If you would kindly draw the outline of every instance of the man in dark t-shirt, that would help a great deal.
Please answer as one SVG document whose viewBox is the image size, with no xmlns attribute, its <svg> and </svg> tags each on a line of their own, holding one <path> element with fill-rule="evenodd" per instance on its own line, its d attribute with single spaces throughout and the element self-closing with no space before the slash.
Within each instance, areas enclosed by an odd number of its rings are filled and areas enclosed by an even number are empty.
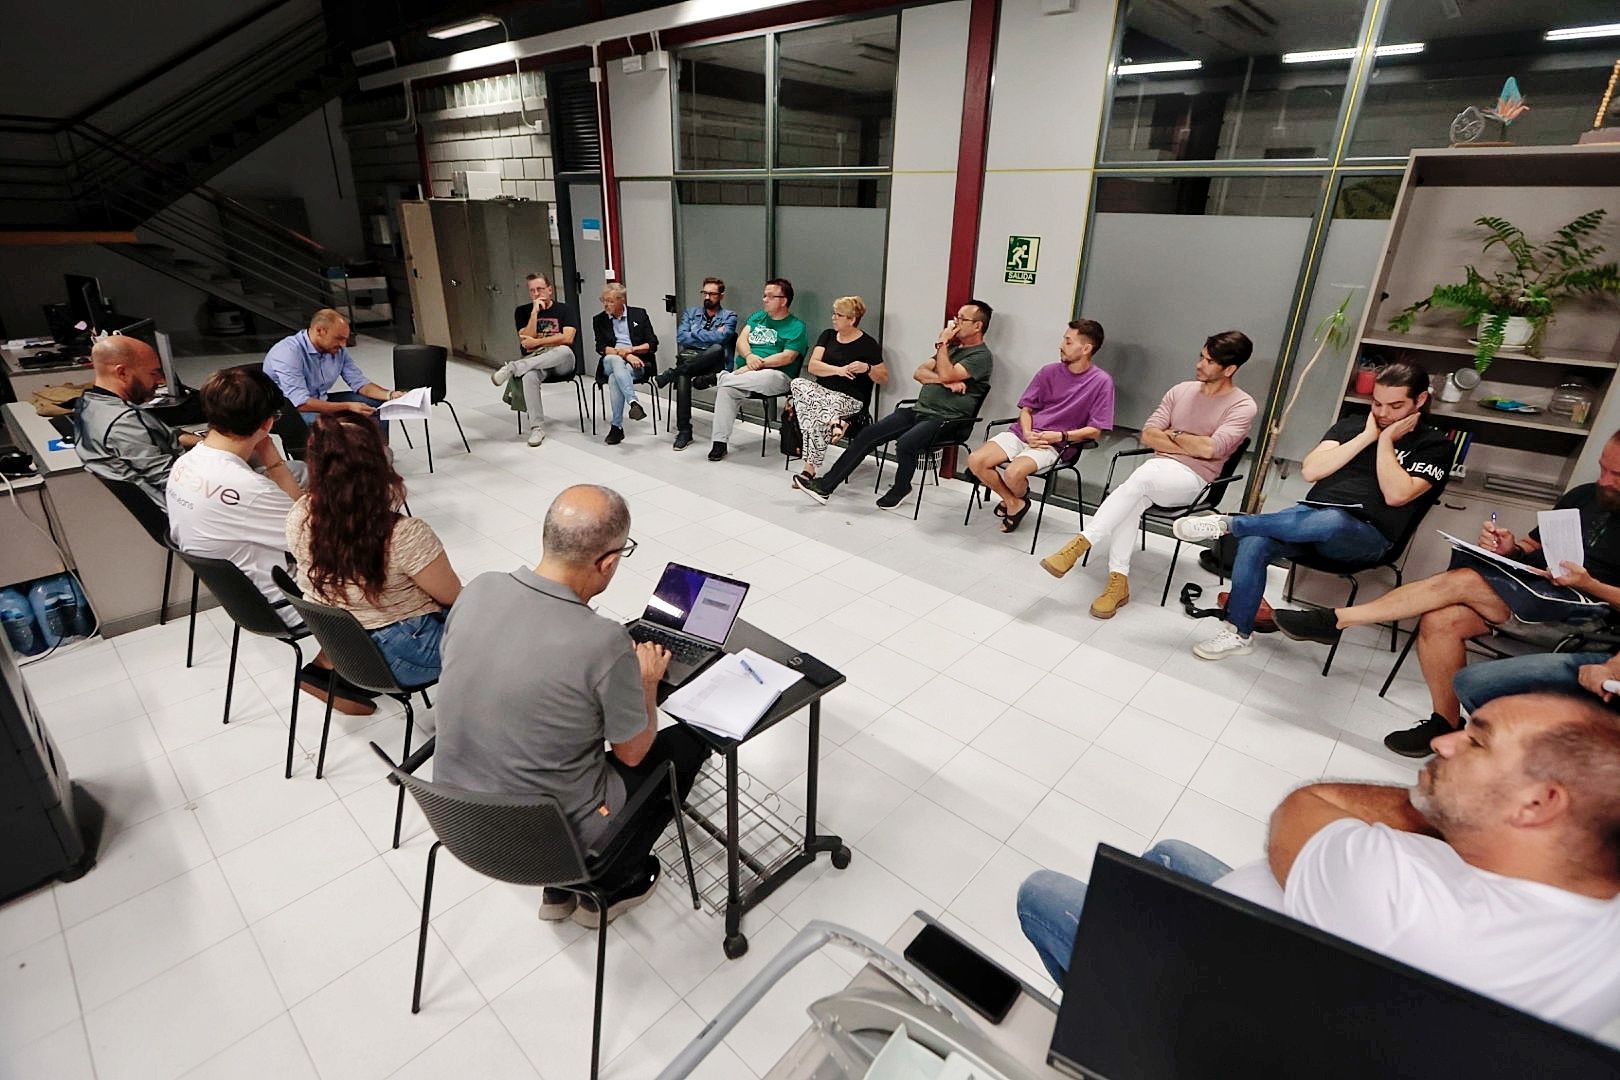
<svg viewBox="0 0 1620 1080">
<path fill-rule="evenodd" d="M 1238 538 L 1225 626 L 1213 637 L 1194 646 L 1193 652 L 1202 659 L 1217 660 L 1252 652 L 1251 635 L 1264 592 L 1267 566 L 1274 557 L 1310 553 L 1337 561 L 1357 563 L 1376 561 L 1432 503 L 1448 476 L 1453 445 L 1436 430 L 1424 424 L 1422 409 L 1428 399 L 1428 376 L 1414 365 L 1395 363 L 1379 372 L 1368 415 L 1347 417 L 1334 425 L 1301 464 L 1301 476 L 1315 483 L 1302 503 L 1275 513 L 1232 517 L 1215 514 L 1178 519 L 1172 529 L 1182 541 L 1212 540 L 1230 534 Z"/>
<path fill-rule="evenodd" d="M 554 285 L 543 273 L 528 274 L 527 287 L 531 302 L 515 307 L 514 321 L 522 354 L 520 359 L 503 364 L 490 374 L 492 381 L 499 387 L 515 376 L 520 379 L 530 426 L 528 445 L 539 446 L 546 439 L 541 393 L 542 384 L 551 376 L 567 376 L 575 370 L 576 357 L 573 348 L 578 331 L 578 314 L 570 304 L 556 300 Z"/>
<path fill-rule="evenodd" d="M 1574 509 L 1579 515 L 1584 552 L 1582 565 L 1547 567 L 1538 527 L 1521 541 L 1494 521 L 1484 522 L 1477 546 L 1525 566 L 1519 573 L 1493 560 L 1461 550 L 1454 553 L 1451 570 L 1398 588 L 1372 602 L 1334 611 L 1276 612 L 1277 627 L 1294 638 L 1332 644 L 1343 628 L 1418 617 L 1418 654 L 1431 695 L 1432 715 L 1415 726 L 1389 733 L 1383 742 L 1391 751 L 1412 757 L 1427 757 L 1433 739 L 1458 727 L 1462 701 L 1481 703 L 1499 692 L 1469 685 L 1476 682 L 1510 684 L 1485 674 L 1474 679 L 1458 678 L 1467 663 L 1466 641 L 1502 625 L 1521 624 L 1514 635 L 1553 644 L 1572 633 L 1603 623 L 1620 602 L 1620 431 L 1609 438 L 1600 458 L 1598 482 L 1580 485 L 1563 494 L 1553 509 Z M 1551 580 L 1532 588 L 1526 579 L 1544 574 Z M 1536 682 L 1536 689 L 1553 689 Z"/>
</svg>

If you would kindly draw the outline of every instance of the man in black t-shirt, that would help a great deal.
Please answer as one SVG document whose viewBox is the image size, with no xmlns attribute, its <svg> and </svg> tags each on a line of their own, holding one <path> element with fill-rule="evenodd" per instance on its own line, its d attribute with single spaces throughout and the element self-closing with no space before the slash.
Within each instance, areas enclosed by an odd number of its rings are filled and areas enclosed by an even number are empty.
<svg viewBox="0 0 1620 1080">
<path fill-rule="evenodd" d="M 1274 557 L 1310 553 L 1337 561 L 1368 564 L 1381 557 L 1431 503 L 1448 476 L 1453 447 L 1439 432 L 1423 423 L 1422 409 L 1428 399 L 1428 376 L 1414 365 L 1395 363 L 1379 372 L 1367 417 L 1349 416 L 1333 426 L 1302 462 L 1301 476 L 1315 483 L 1302 503 L 1275 513 L 1242 516 L 1208 515 L 1178 519 L 1172 529 L 1182 541 L 1211 540 L 1229 534 L 1239 538 L 1227 611 L 1228 624 L 1213 637 L 1194 646 L 1195 655 L 1212 661 L 1252 652 L 1251 635 L 1265 589 L 1267 566 Z"/>
<path fill-rule="evenodd" d="M 1294 638 L 1332 644 L 1343 628 L 1418 617 L 1418 654 L 1431 697 L 1432 715 L 1413 727 L 1389 733 L 1383 742 L 1391 751 L 1412 757 L 1428 756 L 1431 740 L 1459 726 L 1462 700 L 1474 705 L 1504 694 L 1556 688 L 1533 663 L 1528 665 L 1530 681 L 1522 685 L 1511 669 L 1494 675 L 1485 664 L 1479 676 L 1459 677 L 1467 662 L 1466 641 L 1511 622 L 1540 625 L 1540 630 L 1523 630 L 1516 634 L 1545 640 L 1547 646 L 1582 628 L 1602 624 L 1620 601 L 1620 434 L 1611 436 L 1600 457 L 1598 482 L 1576 486 L 1559 499 L 1554 509 L 1575 509 L 1579 514 L 1584 550 L 1583 564 L 1547 568 L 1537 528 L 1523 541 L 1491 520 L 1483 524 L 1478 546 L 1523 564 L 1531 574 L 1546 571 L 1556 588 L 1531 589 L 1510 570 L 1486 558 L 1463 551 L 1455 552 L 1451 570 L 1398 588 L 1372 602 L 1333 611 L 1276 611 L 1277 627 Z M 1578 654 L 1563 654 L 1572 661 L 1583 658 Z M 1579 663 L 1567 672 L 1573 680 Z"/>
<path fill-rule="evenodd" d="M 578 331 L 578 315 L 570 304 L 555 300 L 555 287 L 546 275 L 532 272 L 527 278 L 527 289 L 532 302 L 515 307 L 514 320 L 522 353 L 520 360 L 505 363 L 491 373 L 491 380 L 499 387 L 515 376 L 520 379 L 530 426 L 528 445 L 538 447 L 546 435 L 540 388 L 549 376 L 566 376 L 573 373 L 576 359 L 573 347 Z"/>
</svg>

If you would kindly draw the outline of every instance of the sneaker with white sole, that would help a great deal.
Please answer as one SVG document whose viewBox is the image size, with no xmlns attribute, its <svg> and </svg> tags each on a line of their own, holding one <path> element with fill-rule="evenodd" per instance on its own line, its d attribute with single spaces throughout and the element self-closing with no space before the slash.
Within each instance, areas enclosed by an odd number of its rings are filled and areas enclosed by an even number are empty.
<svg viewBox="0 0 1620 1080">
<path fill-rule="evenodd" d="M 1177 539 L 1188 542 L 1199 542 L 1218 539 L 1231 533 L 1231 519 L 1229 515 L 1215 514 L 1207 514 L 1176 519 L 1173 523 L 1172 530 Z"/>
<path fill-rule="evenodd" d="M 1216 661 L 1235 656 L 1247 655 L 1253 652 L 1252 637 L 1239 635 L 1234 628 L 1228 624 L 1212 637 L 1195 645 L 1192 651 L 1199 658 Z"/>
<path fill-rule="evenodd" d="M 537 424 L 531 425 L 531 430 L 527 440 L 527 445 L 531 447 L 538 447 L 545 441 L 546 435 L 546 431 L 543 425 Z"/>
<path fill-rule="evenodd" d="M 576 910 L 578 898 L 576 894 L 560 889 L 547 887 L 543 889 L 541 902 L 538 909 L 538 917 L 544 921 L 561 921 L 569 918 Z"/>
<path fill-rule="evenodd" d="M 509 363 L 504 363 L 490 373 L 490 378 L 493 384 L 497 386 L 502 386 L 512 378 L 512 365 Z"/>
</svg>

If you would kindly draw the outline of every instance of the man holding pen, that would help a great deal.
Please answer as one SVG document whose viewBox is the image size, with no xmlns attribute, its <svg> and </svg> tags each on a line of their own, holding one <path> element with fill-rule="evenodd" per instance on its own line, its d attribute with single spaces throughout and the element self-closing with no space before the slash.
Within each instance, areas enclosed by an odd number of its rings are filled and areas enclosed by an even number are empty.
<svg viewBox="0 0 1620 1080">
<path fill-rule="evenodd" d="M 1572 589 L 1595 604 L 1574 599 L 1550 599 L 1531 590 L 1506 567 L 1462 551 L 1455 553 L 1451 570 L 1398 588 L 1373 601 L 1347 608 L 1275 612 L 1278 628 L 1293 639 L 1332 644 L 1345 628 L 1419 617 L 1417 652 L 1431 697 L 1433 715 L 1409 729 L 1390 733 L 1384 741 L 1388 749 L 1408 757 L 1427 757 L 1431 740 L 1460 726 L 1463 705 L 1499 696 L 1486 682 L 1497 663 L 1482 664 L 1478 677 L 1465 674 L 1467 640 L 1504 625 L 1544 624 L 1539 631 L 1515 631 L 1515 635 L 1548 635 L 1555 639 L 1604 622 L 1620 602 L 1620 431 L 1610 437 L 1600 457 L 1598 481 L 1574 487 L 1560 498 L 1554 508 L 1579 511 L 1585 562 L 1546 568 L 1538 529 L 1521 539 L 1492 519 L 1483 524 L 1478 546 L 1524 565 L 1526 572 L 1549 578 L 1552 584 Z M 1567 654 L 1558 665 L 1583 658 L 1590 665 L 1607 659 L 1607 654 Z M 1546 661 L 1553 657 L 1522 658 Z"/>
</svg>

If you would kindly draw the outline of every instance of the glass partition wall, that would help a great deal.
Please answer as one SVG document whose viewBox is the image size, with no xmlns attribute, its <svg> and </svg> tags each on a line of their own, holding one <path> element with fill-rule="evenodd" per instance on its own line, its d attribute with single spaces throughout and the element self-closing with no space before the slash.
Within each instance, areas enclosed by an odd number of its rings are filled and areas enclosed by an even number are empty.
<svg viewBox="0 0 1620 1080">
<path fill-rule="evenodd" d="M 1287 428 L 1274 442 L 1262 439 L 1317 345 L 1312 332 L 1347 297 L 1351 337 L 1360 324 L 1409 151 L 1452 144 L 1454 120 L 1472 106 L 1454 137 L 1502 141 L 1505 126 L 1487 116 L 1512 75 L 1529 107 L 1504 133 L 1517 145 L 1570 144 L 1590 126 L 1620 46 L 1613 0 L 1566 0 L 1552 5 L 1502 0 L 1315 0 L 1311 3 L 1234 4 L 1221 0 L 1128 0 L 1122 5 L 1075 312 L 1107 326 L 1111 363 L 1133 375 L 1122 383 L 1118 421 L 1138 428 L 1165 389 L 1188 377 L 1204 337 L 1221 329 L 1243 329 L 1256 346 L 1238 381 L 1262 405 L 1246 475 L 1245 507 L 1281 505 L 1298 497 L 1297 463 L 1338 416 L 1345 352 L 1328 349 L 1306 382 Z M 1087 477 L 1086 500 L 1096 499 L 1101 480 Z M 1267 468 L 1256 468 L 1255 451 L 1267 454 Z"/>
</svg>

